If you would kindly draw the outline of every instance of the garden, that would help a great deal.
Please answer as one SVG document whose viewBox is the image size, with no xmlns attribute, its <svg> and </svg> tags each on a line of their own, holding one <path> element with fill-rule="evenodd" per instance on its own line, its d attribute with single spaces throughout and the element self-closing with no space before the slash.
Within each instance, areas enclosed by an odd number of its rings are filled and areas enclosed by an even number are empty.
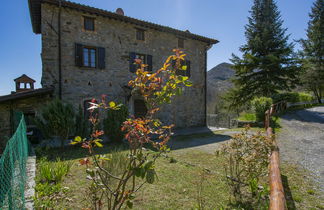
<svg viewBox="0 0 324 210">
<path fill-rule="evenodd" d="M 41 116 L 35 121 L 46 136 L 51 137 L 55 136 L 61 138 L 61 148 L 36 148 L 37 162 L 35 204 L 36 209 L 120 209 L 124 208 L 145 209 L 268 209 L 269 204 L 268 167 L 272 144 L 271 139 L 261 132 L 259 128 L 248 128 L 179 136 L 172 136 L 172 125 L 165 125 L 155 117 L 163 104 L 171 103 L 172 99 L 181 93 L 183 87 L 189 88 L 192 84 L 187 77 L 175 74 L 179 71 L 185 71 L 187 67 L 180 62 L 185 59 L 185 53 L 175 49 L 175 54 L 169 57 L 161 68 L 154 73 L 149 74 L 145 69 L 146 65 L 138 59 L 134 60 L 139 67 L 136 73 L 137 77 L 129 82 L 129 86 L 142 95 L 148 109 L 146 116 L 137 118 L 129 116 L 124 106 L 112 101 L 108 102 L 104 96 L 100 100 L 91 100 L 89 120 L 84 120 L 81 111 L 74 115 L 71 106 L 59 100 L 55 100 L 45 107 Z M 320 209 L 324 207 L 319 203 L 321 197 L 308 172 L 285 162 L 281 167 L 288 208 Z M 215 151 L 202 149 L 191 145 L 201 141 L 201 147 L 206 138 L 211 139 L 224 139 L 207 144 L 204 148 L 214 145 Z M 103 109 L 107 111 L 107 118 L 101 123 L 97 109 Z M 181 142 L 184 147 L 171 147 L 174 142 Z M 111 141 L 103 142 L 102 138 L 105 132 Z M 259 108 L 264 110 L 263 102 L 257 102 Z M 65 141 L 69 141 L 69 145 L 65 146 Z"/>
</svg>

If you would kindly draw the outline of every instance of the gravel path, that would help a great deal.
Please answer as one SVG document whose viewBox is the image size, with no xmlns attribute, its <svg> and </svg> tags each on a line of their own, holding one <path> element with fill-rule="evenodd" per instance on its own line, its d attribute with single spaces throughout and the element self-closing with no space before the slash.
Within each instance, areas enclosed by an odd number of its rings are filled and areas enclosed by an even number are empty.
<svg viewBox="0 0 324 210">
<path fill-rule="evenodd" d="M 301 110 L 290 113 L 285 114 L 282 118 L 281 122 L 282 128 L 282 132 L 280 132 L 277 139 L 280 149 L 280 153 L 282 160 L 290 162 L 296 163 L 307 169 L 312 172 L 315 176 L 315 181 L 318 182 L 320 190 L 324 192 L 324 106 Z"/>
</svg>

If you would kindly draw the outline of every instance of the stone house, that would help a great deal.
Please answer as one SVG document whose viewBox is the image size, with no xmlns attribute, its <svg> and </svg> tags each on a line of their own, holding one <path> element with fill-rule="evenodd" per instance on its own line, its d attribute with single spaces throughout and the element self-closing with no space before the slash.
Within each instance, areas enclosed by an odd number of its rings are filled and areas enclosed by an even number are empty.
<svg viewBox="0 0 324 210">
<path fill-rule="evenodd" d="M 130 79 L 134 78 L 136 67 L 133 63 L 135 58 L 140 58 L 149 65 L 148 70 L 153 71 L 161 67 L 166 58 L 172 54 L 172 49 L 177 48 L 183 49 L 187 55 L 186 60 L 187 69 L 186 73 L 194 85 L 184 90 L 182 96 L 176 98 L 172 104 L 163 107 L 159 117 L 166 123 L 173 123 L 178 127 L 202 126 L 206 124 L 206 85 L 207 51 L 219 41 L 187 32 L 125 16 L 122 9 L 117 9 L 115 13 L 63 0 L 28 0 L 32 26 L 34 33 L 41 35 L 42 45 L 41 57 L 42 61 L 42 89 L 53 89 L 53 95 L 71 104 L 76 108 L 81 104 L 86 113 L 87 102 L 93 98 L 100 98 L 104 93 L 108 99 L 126 104 L 129 108 L 131 114 L 140 115 L 144 113 L 146 108 L 144 102 L 137 96 L 132 94 L 127 84 Z"/>
</svg>

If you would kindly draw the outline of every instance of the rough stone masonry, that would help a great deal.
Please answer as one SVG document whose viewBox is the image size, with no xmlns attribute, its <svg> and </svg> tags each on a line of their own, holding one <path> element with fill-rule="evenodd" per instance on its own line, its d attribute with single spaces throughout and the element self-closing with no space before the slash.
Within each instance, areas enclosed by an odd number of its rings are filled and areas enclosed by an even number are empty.
<svg viewBox="0 0 324 210">
<path fill-rule="evenodd" d="M 130 71 L 130 52 L 152 56 L 153 71 L 161 67 L 166 58 L 173 53 L 171 49 L 178 48 L 178 39 L 184 39 L 184 50 L 190 63 L 190 79 L 193 83 L 192 87 L 184 89 L 183 95 L 175 98 L 172 104 L 164 106 L 160 115 L 161 119 L 164 123 L 172 123 L 179 127 L 203 126 L 206 122 L 206 71 L 207 51 L 217 40 L 205 38 L 207 41 L 191 38 L 199 35 L 194 35 L 189 32 L 173 33 L 146 27 L 144 23 L 150 24 L 157 28 L 165 27 L 131 18 L 118 14 L 111 14 L 117 18 L 110 18 L 104 15 L 109 12 L 65 1 L 60 9 L 56 0 L 43 0 L 40 9 L 40 31 L 42 38 L 42 51 L 41 55 L 43 67 L 42 74 L 42 87 L 54 86 L 56 95 L 59 90 L 59 54 L 58 33 L 61 33 L 61 77 L 62 99 L 70 103 L 76 108 L 80 105 L 85 106 L 85 101 L 94 98 L 100 99 L 102 94 L 106 94 L 108 99 L 127 104 L 132 115 L 135 111 L 134 102 L 138 97 L 134 95 L 128 96 L 124 88 L 135 74 Z M 105 65 L 104 69 L 76 66 L 76 44 L 98 48 L 100 47 L 105 49 L 104 59 Z M 84 30 L 84 18 L 92 18 L 94 22 L 94 31 Z M 144 30 L 145 40 L 136 39 L 137 30 Z M 139 26 L 131 22 L 136 21 L 144 24 Z M 35 17 L 31 14 L 33 25 Z M 125 18 L 131 21 L 121 21 Z M 98 13 L 91 11 L 99 11 Z"/>
</svg>

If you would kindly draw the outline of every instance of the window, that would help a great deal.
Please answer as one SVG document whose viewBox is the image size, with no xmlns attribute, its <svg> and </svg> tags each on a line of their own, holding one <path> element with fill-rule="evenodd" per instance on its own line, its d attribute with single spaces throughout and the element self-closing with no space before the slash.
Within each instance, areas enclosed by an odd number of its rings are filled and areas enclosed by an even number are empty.
<svg viewBox="0 0 324 210">
<path fill-rule="evenodd" d="M 144 41 L 145 39 L 145 31 L 141 29 L 136 29 L 136 39 L 139 40 Z"/>
<path fill-rule="evenodd" d="M 95 23 L 94 25 L 95 20 L 94 18 L 88 17 L 84 17 L 84 30 L 90 31 L 94 31 L 95 29 Z"/>
<path fill-rule="evenodd" d="M 181 68 L 176 69 L 176 75 L 186 76 L 190 78 L 191 74 L 191 64 L 189 60 L 181 60 L 180 67 Z M 177 67 L 176 66 L 176 61 L 174 60 L 173 59 L 172 64 L 173 68 Z"/>
<path fill-rule="evenodd" d="M 105 69 L 105 48 L 99 47 L 93 47 L 85 46 L 81 44 L 75 44 L 75 60 L 76 66 L 81 67 L 87 67 L 94 68 Z"/>
<path fill-rule="evenodd" d="M 143 64 L 147 64 L 148 66 L 146 68 L 147 71 L 152 71 L 153 64 L 152 61 L 152 55 L 142 54 L 137 53 L 133 52 L 131 52 L 130 55 L 130 60 L 129 58 L 130 64 L 130 72 L 136 73 L 136 70 L 140 67 L 135 64 L 134 65 L 135 59 L 141 59 Z"/>
<path fill-rule="evenodd" d="M 88 67 L 90 67 L 95 68 L 96 66 L 96 49 L 92 48 L 84 47 L 83 50 L 83 66 Z"/>
<path fill-rule="evenodd" d="M 178 48 L 184 48 L 184 39 L 180 38 L 178 38 Z"/>
</svg>

